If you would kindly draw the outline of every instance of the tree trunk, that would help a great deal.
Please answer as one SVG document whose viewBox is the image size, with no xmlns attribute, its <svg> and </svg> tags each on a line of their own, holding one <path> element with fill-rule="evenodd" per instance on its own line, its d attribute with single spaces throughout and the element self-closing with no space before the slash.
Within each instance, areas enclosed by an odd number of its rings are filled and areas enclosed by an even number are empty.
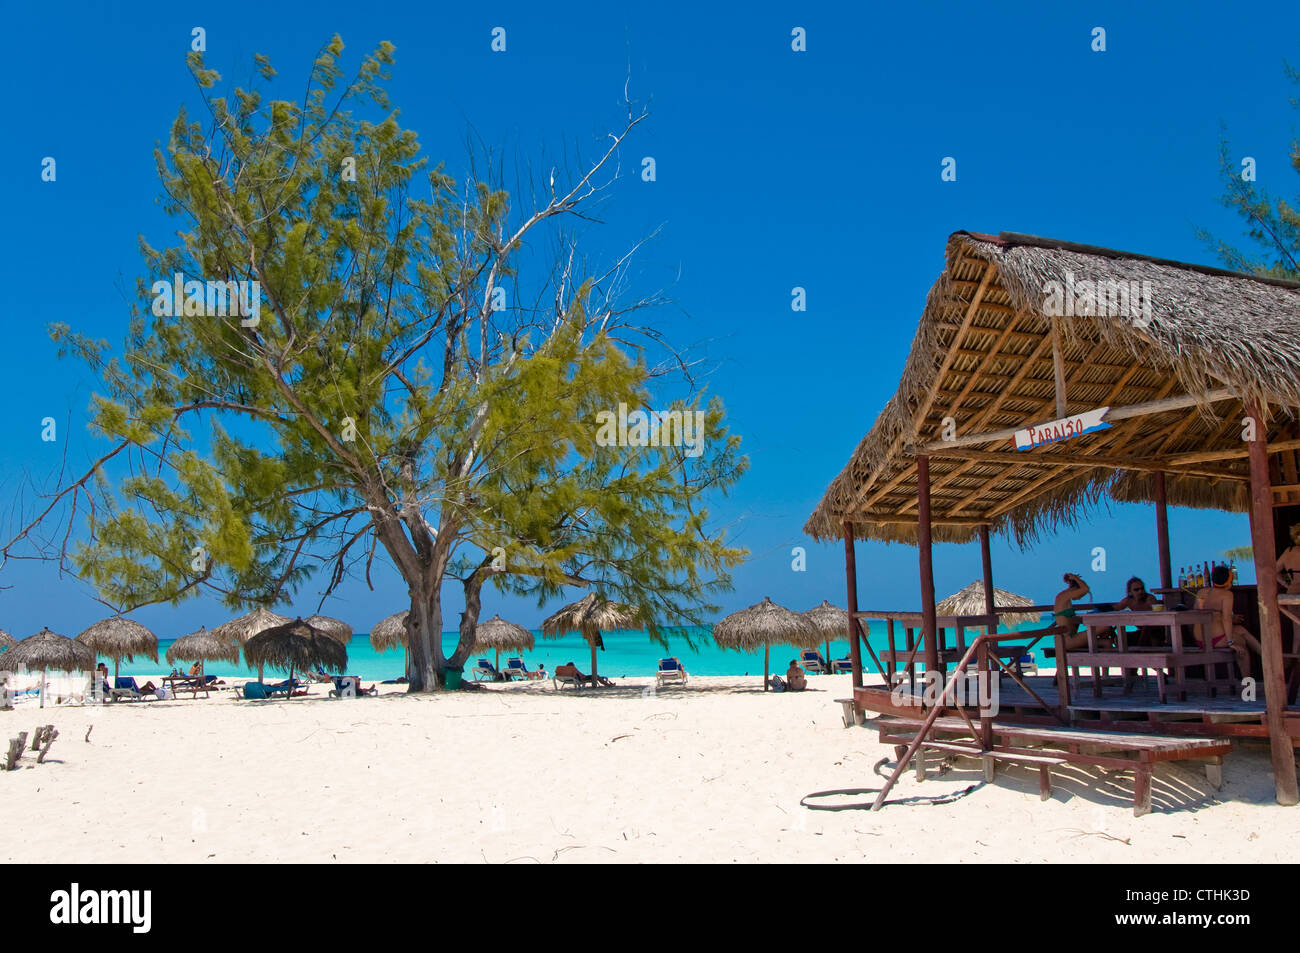
<svg viewBox="0 0 1300 953">
<path fill-rule="evenodd" d="M 435 587 L 421 592 L 424 587 L 412 586 L 411 591 L 411 605 L 408 626 L 409 659 L 407 676 L 408 680 L 408 694 L 438 690 L 438 672 L 442 663 L 440 637 L 442 620 L 440 600 L 440 593 Z"/>
<path fill-rule="evenodd" d="M 462 668 L 474 650 L 476 639 L 476 630 L 481 611 L 481 589 L 486 578 L 483 566 L 466 578 L 463 584 L 464 592 L 465 610 L 461 613 L 457 648 L 448 662 L 448 668 Z M 499 650 L 496 658 L 499 666 Z"/>
</svg>

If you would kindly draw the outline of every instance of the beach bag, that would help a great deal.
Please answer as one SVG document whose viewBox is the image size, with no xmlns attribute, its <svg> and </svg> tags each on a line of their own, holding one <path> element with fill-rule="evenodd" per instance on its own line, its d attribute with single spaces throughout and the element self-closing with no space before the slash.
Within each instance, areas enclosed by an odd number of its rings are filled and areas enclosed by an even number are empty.
<svg viewBox="0 0 1300 953">
<path fill-rule="evenodd" d="M 156 689 L 155 695 L 158 700 L 165 700 L 171 697 L 169 690 L 164 686 Z"/>
</svg>

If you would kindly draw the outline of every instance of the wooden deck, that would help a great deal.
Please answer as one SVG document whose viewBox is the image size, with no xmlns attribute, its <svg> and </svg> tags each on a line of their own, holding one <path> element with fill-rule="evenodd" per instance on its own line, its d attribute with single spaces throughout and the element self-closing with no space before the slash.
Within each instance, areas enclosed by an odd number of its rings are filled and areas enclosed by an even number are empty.
<svg viewBox="0 0 1300 953">
<path fill-rule="evenodd" d="M 1162 704 L 1153 681 L 1149 684 L 1138 683 L 1125 695 L 1119 685 L 1106 685 L 1100 698 L 1093 697 L 1091 691 L 1081 691 L 1068 708 L 1068 721 L 1073 728 L 1162 734 L 1268 738 L 1263 692 L 1256 701 L 1244 701 L 1234 695 L 1189 694 L 1187 701 L 1169 700 Z M 998 712 L 994 719 L 996 725 L 1062 725 L 1057 713 L 1060 700 L 1055 678 L 1048 676 L 1026 676 L 1025 684 L 1042 699 L 1042 705 L 1008 677 L 1001 678 L 998 694 Z M 925 710 L 918 705 L 897 705 L 883 685 L 855 689 L 853 702 L 857 710 L 911 719 L 919 718 Z M 1294 744 L 1300 747 L 1300 706 L 1288 708 L 1286 722 Z M 902 697 L 910 694 L 906 683 L 897 690 Z M 973 706 L 967 708 L 968 716 L 976 717 Z"/>
</svg>

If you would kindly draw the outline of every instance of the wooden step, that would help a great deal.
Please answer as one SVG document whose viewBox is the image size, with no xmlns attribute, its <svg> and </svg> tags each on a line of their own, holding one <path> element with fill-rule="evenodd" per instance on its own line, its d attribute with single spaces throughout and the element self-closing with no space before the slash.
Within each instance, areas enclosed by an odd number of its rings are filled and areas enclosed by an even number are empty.
<svg viewBox="0 0 1300 953">
<path fill-rule="evenodd" d="M 1036 766 L 1041 765 L 1059 765 L 1068 763 L 1065 759 L 1057 757 L 1048 757 L 1019 754 L 1001 753 L 994 751 L 987 751 L 966 745 L 927 741 L 923 743 L 923 748 L 978 758 L 988 756 L 1005 762 Z"/>
</svg>

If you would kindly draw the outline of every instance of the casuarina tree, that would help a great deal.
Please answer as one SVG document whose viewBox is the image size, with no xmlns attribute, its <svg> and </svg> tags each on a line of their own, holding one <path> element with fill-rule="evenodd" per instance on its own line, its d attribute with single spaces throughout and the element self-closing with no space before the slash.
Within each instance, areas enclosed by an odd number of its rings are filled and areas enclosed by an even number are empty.
<svg viewBox="0 0 1300 953">
<path fill-rule="evenodd" d="M 275 605 L 318 576 L 326 595 L 351 575 L 371 579 L 376 559 L 394 566 L 409 590 L 409 688 L 431 690 L 470 654 L 485 584 L 546 600 L 573 586 L 634 607 L 651 637 L 663 641 L 668 627 L 701 624 L 715 609 L 709 595 L 730 586 L 729 572 L 743 555 L 711 527 L 704 499 L 731 486 L 746 467 L 718 400 L 697 387 L 688 362 L 646 320 L 659 295 L 628 298 L 630 250 L 603 269 L 590 264 L 591 207 L 616 180 L 621 146 L 647 115 L 627 104 L 627 122 L 574 171 L 549 170 L 509 192 L 491 167 L 458 183 L 441 165 L 433 167 L 384 94 L 395 48 L 382 43 L 348 80 L 339 64 L 344 46 L 337 36 L 320 52 L 299 100 L 264 98 L 259 87 L 218 94 L 221 77 L 190 53 L 201 111 L 181 110 L 155 157 L 166 209 L 180 229 L 176 243 L 157 249 L 141 238 L 145 266 L 124 347 L 119 351 L 64 324 L 52 330 L 62 349 L 91 363 L 103 384 L 92 406 L 92 430 L 105 449 L 81 479 L 64 484 L 41 519 L 89 520 L 60 553 L 114 605 L 130 607 L 216 590 L 230 606 Z M 464 589 L 459 646 L 448 656 L 441 646 L 443 585 L 451 579 Z M 260 88 L 275 82 L 271 64 L 259 56 Z M 4 549 L 33 541 L 29 526 Z"/>
</svg>

